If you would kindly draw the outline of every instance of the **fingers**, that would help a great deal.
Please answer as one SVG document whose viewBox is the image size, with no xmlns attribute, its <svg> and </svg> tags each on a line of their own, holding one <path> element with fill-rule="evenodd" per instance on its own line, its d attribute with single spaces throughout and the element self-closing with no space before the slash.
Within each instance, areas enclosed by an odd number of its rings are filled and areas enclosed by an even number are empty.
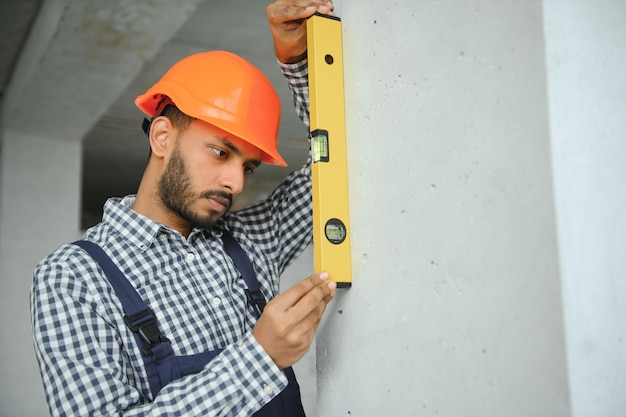
<svg viewBox="0 0 626 417">
<path fill-rule="evenodd" d="M 329 280 L 329 274 L 326 272 L 319 272 L 308 277 L 304 280 L 296 284 L 276 298 L 279 298 L 280 302 L 286 306 L 286 309 L 297 304 L 301 299 L 317 287 L 319 291 L 313 292 L 321 296 L 320 291 L 325 296 L 336 290 L 336 283 Z"/>
<path fill-rule="evenodd" d="M 268 303 L 253 330 L 253 335 L 278 366 L 282 368 L 289 366 L 296 362 L 308 351 L 327 305 L 336 294 L 336 283 L 330 280 L 328 273 L 322 272 L 310 276 L 276 297 Z"/>
<path fill-rule="evenodd" d="M 310 277 L 305 280 L 305 282 L 313 286 L 310 290 L 305 293 L 297 302 L 294 306 L 289 309 L 289 314 L 294 314 L 294 310 L 301 310 L 301 314 L 306 314 L 311 311 L 317 306 L 323 303 L 324 305 L 334 297 L 336 293 L 337 283 L 328 279 L 328 273 L 324 272 L 315 275 L 318 277 Z"/>
<path fill-rule="evenodd" d="M 333 14 L 334 7 L 331 0 L 319 0 L 315 1 L 303 0 L 277 0 L 267 6 L 266 11 L 267 16 L 274 43 L 276 56 L 281 62 L 288 63 L 300 62 L 306 55 L 306 19 L 317 12 L 324 14 Z"/>
<path fill-rule="evenodd" d="M 304 338 L 312 341 L 313 338 L 321 321 L 326 308 L 328 303 L 330 299 L 327 302 L 326 300 L 322 303 L 320 303 L 313 308 L 308 315 L 301 320 L 296 328 L 294 328 L 294 333 L 298 333 Z"/>
<path fill-rule="evenodd" d="M 288 5 L 282 5 L 279 7 L 269 7 L 267 9 L 268 18 L 271 24 L 282 24 L 294 22 L 299 22 L 313 15 L 317 10 L 317 6 L 299 7 Z"/>
<path fill-rule="evenodd" d="M 282 23 L 294 21 L 307 18 L 317 12 L 324 14 L 333 14 L 334 6 L 331 0 L 317 1 L 307 1 L 277 0 L 277 1 L 268 5 L 266 9 L 267 15 L 271 23 Z"/>
<path fill-rule="evenodd" d="M 325 278 L 320 278 L 323 280 L 322 284 L 315 282 L 310 278 L 304 281 L 308 284 L 314 285 L 311 289 L 298 299 L 298 301 L 286 310 L 286 314 L 293 319 L 296 324 L 294 327 L 295 332 L 303 334 L 316 329 L 318 324 L 322 317 L 327 305 L 336 294 L 336 283 L 327 279 L 328 274 L 324 274 Z"/>
<path fill-rule="evenodd" d="M 288 327 L 292 329 L 305 322 L 304 327 L 310 327 L 311 323 L 321 317 L 325 309 L 327 303 L 330 302 L 336 293 L 336 283 L 328 279 L 328 273 L 322 272 L 310 276 L 276 297 L 268 305 L 271 309 L 275 310 L 276 314 L 284 315 L 285 321 Z"/>
</svg>

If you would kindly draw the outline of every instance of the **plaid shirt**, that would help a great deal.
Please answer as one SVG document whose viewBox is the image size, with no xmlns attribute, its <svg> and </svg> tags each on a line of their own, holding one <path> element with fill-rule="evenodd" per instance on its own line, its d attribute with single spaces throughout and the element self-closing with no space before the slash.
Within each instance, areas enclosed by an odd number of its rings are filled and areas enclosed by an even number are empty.
<svg viewBox="0 0 626 417">
<path fill-rule="evenodd" d="M 287 384 L 286 377 L 250 333 L 257 317 L 247 305 L 242 278 L 222 246 L 220 229 L 229 229 L 252 260 L 266 299 L 271 299 L 278 291 L 280 275 L 293 259 L 299 255 L 312 239 L 310 179 L 310 158 L 308 163 L 287 177 L 265 201 L 248 208 L 224 215 L 212 229 L 194 229 L 188 237 L 131 210 L 134 196 L 108 199 L 104 207 L 103 222 L 86 231 L 84 238 L 98 243 L 113 260 L 149 306 L 154 310 L 163 334 L 170 339 L 176 355 L 188 355 L 220 348 L 225 349 L 199 373 L 170 382 L 153 400 L 140 351 L 132 333 L 124 323 L 122 306 L 109 282 L 93 259 L 76 245 L 63 245 L 36 266 L 31 294 L 31 309 L 35 348 L 50 411 L 53 416 L 119 415 L 130 416 L 238 416 L 251 415 L 278 394 Z M 299 116 L 308 126 L 308 102 L 307 67 L 306 60 L 298 64 L 280 66 L 292 91 Z"/>
</svg>

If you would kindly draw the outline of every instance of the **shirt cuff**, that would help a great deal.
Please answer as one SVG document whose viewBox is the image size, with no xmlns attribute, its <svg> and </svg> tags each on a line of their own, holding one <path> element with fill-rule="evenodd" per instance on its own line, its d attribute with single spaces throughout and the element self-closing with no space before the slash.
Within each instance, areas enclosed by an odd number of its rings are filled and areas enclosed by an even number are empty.
<svg viewBox="0 0 626 417">
<path fill-rule="evenodd" d="M 244 394 L 250 401 L 259 403 L 259 408 L 265 405 L 286 388 L 288 381 L 285 375 L 254 337 L 250 331 L 242 339 L 239 346 L 232 359 L 232 364 L 237 364 L 236 369 L 233 369 L 235 376 L 245 381 L 246 388 Z"/>
<path fill-rule="evenodd" d="M 299 78 L 308 76 L 308 59 L 304 57 L 304 59 L 296 63 L 284 63 L 277 60 L 280 68 L 283 75 L 289 77 L 294 77 Z"/>
</svg>

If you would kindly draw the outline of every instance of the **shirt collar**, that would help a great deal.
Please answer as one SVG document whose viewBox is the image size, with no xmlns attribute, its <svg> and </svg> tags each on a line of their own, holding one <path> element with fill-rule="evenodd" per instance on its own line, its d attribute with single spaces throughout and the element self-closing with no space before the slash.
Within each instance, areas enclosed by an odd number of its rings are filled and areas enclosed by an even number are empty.
<svg viewBox="0 0 626 417">
<path fill-rule="evenodd" d="M 103 216 L 103 222 L 107 223 L 121 235 L 125 239 L 132 244 L 144 250 L 148 249 L 157 237 L 159 233 L 165 226 L 134 211 L 131 207 L 135 200 L 136 195 L 129 195 L 122 198 L 117 197 L 109 198 L 104 205 Z"/>
<path fill-rule="evenodd" d="M 120 234 L 125 239 L 132 244 L 143 250 L 148 249 L 162 232 L 173 233 L 179 233 L 173 229 L 136 212 L 131 208 L 137 196 L 133 194 L 122 198 L 116 197 L 109 198 L 104 205 L 103 216 L 103 221 L 108 224 Z M 217 237 L 221 236 L 220 229 L 227 229 L 226 223 L 222 217 L 211 230 L 207 230 L 198 228 L 194 228 L 190 234 L 190 237 L 197 234 L 203 235 L 207 237 L 210 235 Z"/>
</svg>

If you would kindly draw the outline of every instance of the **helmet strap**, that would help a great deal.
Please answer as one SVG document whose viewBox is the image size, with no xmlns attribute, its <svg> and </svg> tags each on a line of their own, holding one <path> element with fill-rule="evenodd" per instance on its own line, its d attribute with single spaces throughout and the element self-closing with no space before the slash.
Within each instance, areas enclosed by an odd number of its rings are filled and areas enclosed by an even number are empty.
<svg viewBox="0 0 626 417">
<path fill-rule="evenodd" d="M 146 136 L 149 136 L 150 127 L 153 119 L 144 118 L 142 122 L 142 129 Z"/>
<path fill-rule="evenodd" d="M 147 136 L 149 136 L 150 127 L 155 118 L 159 117 L 164 114 L 166 109 L 169 105 L 174 103 L 168 96 L 163 95 L 156 107 L 156 111 L 159 113 L 150 119 L 144 118 L 142 122 L 142 129 Z M 162 111 L 158 112 L 158 110 L 160 107 Z"/>
</svg>

